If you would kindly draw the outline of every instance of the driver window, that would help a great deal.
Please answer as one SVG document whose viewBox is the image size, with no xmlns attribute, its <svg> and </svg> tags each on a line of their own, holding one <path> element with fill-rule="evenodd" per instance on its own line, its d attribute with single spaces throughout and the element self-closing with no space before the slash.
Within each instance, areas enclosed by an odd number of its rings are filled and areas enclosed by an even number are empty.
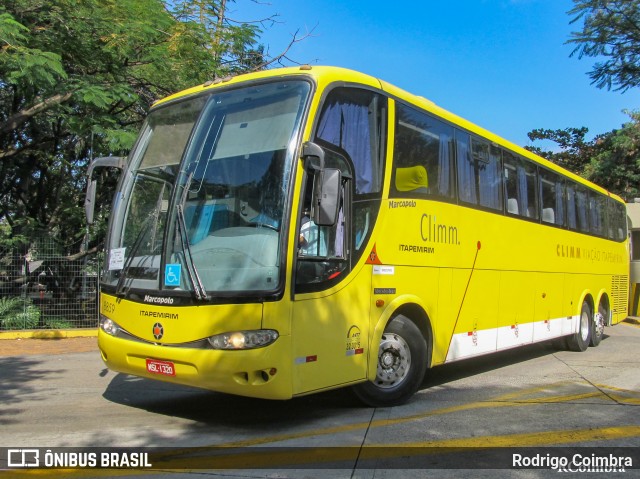
<svg viewBox="0 0 640 479">
<path fill-rule="evenodd" d="M 311 198 L 313 187 L 314 175 L 312 171 L 307 172 L 307 182 L 303 191 L 301 215 L 298 227 L 299 240 L 296 285 L 296 292 L 316 291 L 330 286 L 344 277 L 351 263 L 357 261 L 365 250 L 379 209 L 383 183 L 387 98 L 373 91 L 359 88 L 338 87 L 331 90 L 324 101 L 316 127 L 314 141 L 325 150 L 325 168 L 338 168 L 342 173 L 342 186 L 341 203 L 336 224 L 330 227 L 319 227 L 312 222 Z"/>
<path fill-rule="evenodd" d="M 347 239 L 346 235 L 348 214 L 345 207 L 348 203 L 349 189 L 351 174 L 348 168 L 346 160 L 340 155 L 329 150 L 325 150 L 325 167 L 330 168 L 336 168 L 341 170 L 343 177 L 341 188 L 341 197 L 337 220 L 333 226 L 319 226 L 313 222 L 312 193 L 314 186 L 315 175 L 313 171 L 307 173 L 301 217 L 299 223 L 298 245 L 297 292 L 305 292 L 317 289 L 315 285 L 339 278 L 348 267 L 347 256 Z"/>
<path fill-rule="evenodd" d="M 327 256 L 327 248 L 326 227 L 322 229 L 315 224 L 311 216 L 310 206 L 305 206 L 302 218 L 300 224 L 301 224 L 299 238 L 299 256 Z"/>
</svg>

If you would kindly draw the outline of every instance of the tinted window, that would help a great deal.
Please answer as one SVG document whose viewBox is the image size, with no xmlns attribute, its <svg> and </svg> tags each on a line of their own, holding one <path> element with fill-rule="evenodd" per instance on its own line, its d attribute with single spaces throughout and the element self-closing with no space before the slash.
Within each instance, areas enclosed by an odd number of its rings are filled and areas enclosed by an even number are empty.
<svg viewBox="0 0 640 479">
<path fill-rule="evenodd" d="M 589 205 L 590 219 L 589 224 L 591 233 L 600 236 L 605 236 L 606 206 L 606 198 L 598 193 L 590 191 L 589 194 Z"/>
<path fill-rule="evenodd" d="M 428 115 L 398 103 L 396 113 L 397 117 L 394 150 L 394 172 L 392 182 L 392 191 L 405 196 L 432 195 L 451 198 L 453 194 L 454 174 L 452 167 L 453 144 L 452 146 L 453 131 L 452 127 Z"/>
<path fill-rule="evenodd" d="M 538 219 L 537 192 L 536 184 L 537 170 L 535 165 L 508 152 L 503 152 L 504 171 L 507 212 L 532 219 Z"/>
<path fill-rule="evenodd" d="M 627 218 L 626 207 L 622 204 L 612 199 L 609 199 L 609 238 L 618 241 L 622 241 L 626 239 L 627 235 Z"/>
<path fill-rule="evenodd" d="M 354 166 L 356 194 L 381 193 L 384 168 L 383 161 L 383 139 L 381 134 L 384 124 L 384 120 L 382 115 L 383 105 L 386 99 L 366 90 L 362 90 L 343 88 L 333 90 L 325 103 L 317 129 L 317 138 L 338 147 L 348 154 Z"/>
<path fill-rule="evenodd" d="M 564 179 L 559 175 L 548 170 L 540 169 L 540 188 L 541 192 L 540 196 L 542 211 L 541 218 L 543 223 L 555 224 L 560 226 L 564 224 L 565 211 L 564 204 Z"/>
<path fill-rule="evenodd" d="M 582 232 L 589 232 L 588 221 L 588 203 L 587 199 L 588 195 L 586 188 L 573 182 L 569 182 L 566 189 L 567 203 L 567 224 L 570 229 Z"/>
<path fill-rule="evenodd" d="M 501 153 L 499 149 L 486 142 L 473 138 L 469 141 L 468 135 L 456 132 L 457 162 L 459 197 L 461 201 L 502 211 L 502 189 L 500 172 L 501 168 Z"/>
</svg>

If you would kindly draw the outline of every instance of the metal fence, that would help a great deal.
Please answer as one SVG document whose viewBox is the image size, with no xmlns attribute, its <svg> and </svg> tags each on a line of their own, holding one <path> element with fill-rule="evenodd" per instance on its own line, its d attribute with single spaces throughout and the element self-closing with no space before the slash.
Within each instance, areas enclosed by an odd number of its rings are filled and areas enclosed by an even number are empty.
<svg viewBox="0 0 640 479">
<path fill-rule="evenodd" d="M 100 258 L 95 254 L 81 257 L 65 255 L 61 248 L 53 239 L 45 237 L 34 241 L 30 246 L 19 249 L 0 251 L 0 331 L 34 329 L 97 328 L 98 318 L 98 274 Z"/>
</svg>

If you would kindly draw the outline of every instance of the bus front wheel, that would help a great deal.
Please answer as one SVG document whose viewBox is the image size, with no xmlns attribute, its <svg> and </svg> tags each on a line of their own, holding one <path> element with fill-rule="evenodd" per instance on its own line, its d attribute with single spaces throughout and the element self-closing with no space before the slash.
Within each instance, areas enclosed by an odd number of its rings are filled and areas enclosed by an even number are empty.
<svg viewBox="0 0 640 479">
<path fill-rule="evenodd" d="M 426 342 L 419 328 L 407 317 L 400 315 L 390 321 L 385 329 L 380 342 L 377 355 L 377 370 L 375 380 L 359 384 L 353 387 L 356 396 L 367 405 L 374 407 L 383 407 L 399 405 L 405 402 L 417 391 L 425 375 L 427 363 L 427 347 Z"/>
<path fill-rule="evenodd" d="M 568 337 L 567 342 L 568 348 L 573 351 L 582 352 L 586 350 L 590 344 L 593 326 L 593 321 L 591 308 L 587 301 L 583 302 L 579 322 L 579 327 L 577 332 L 571 336 Z"/>
</svg>

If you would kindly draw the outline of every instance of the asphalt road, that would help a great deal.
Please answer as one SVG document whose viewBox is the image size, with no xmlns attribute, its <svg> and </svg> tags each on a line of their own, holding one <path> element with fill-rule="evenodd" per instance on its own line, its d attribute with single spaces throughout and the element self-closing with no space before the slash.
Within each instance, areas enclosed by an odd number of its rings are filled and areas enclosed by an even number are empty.
<svg viewBox="0 0 640 479">
<path fill-rule="evenodd" d="M 0 357 L 0 451 L 4 448 L 81 448 L 161 447 L 165 458 L 147 469 L 96 469 L 40 470 L 11 469 L 4 474 L 19 477 L 29 474 L 75 477 L 180 477 L 289 478 L 309 477 L 386 478 L 407 477 L 425 477 L 425 468 L 433 469 L 429 477 L 460 477 L 462 471 L 454 467 L 469 467 L 466 477 L 557 477 L 557 473 L 544 469 L 491 469 L 491 455 L 470 466 L 455 462 L 492 447 L 630 447 L 640 451 L 640 326 L 624 323 L 608 329 L 601 344 L 582 353 L 560 350 L 550 344 L 534 345 L 520 349 L 431 369 L 423 386 L 410 403 L 399 407 L 371 409 L 362 406 L 349 390 L 339 390 L 282 402 L 242 398 L 122 375 L 107 370 L 96 351 Z M 240 454 L 225 466 L 239 469 L 212 470 L 211 455 L 220 454 L 222 446 Z M 623 477 L 640 477 L 639 463 Z M 435 455 L 432 451 L 454 451 L 447 456 Z"/>
</svg>

